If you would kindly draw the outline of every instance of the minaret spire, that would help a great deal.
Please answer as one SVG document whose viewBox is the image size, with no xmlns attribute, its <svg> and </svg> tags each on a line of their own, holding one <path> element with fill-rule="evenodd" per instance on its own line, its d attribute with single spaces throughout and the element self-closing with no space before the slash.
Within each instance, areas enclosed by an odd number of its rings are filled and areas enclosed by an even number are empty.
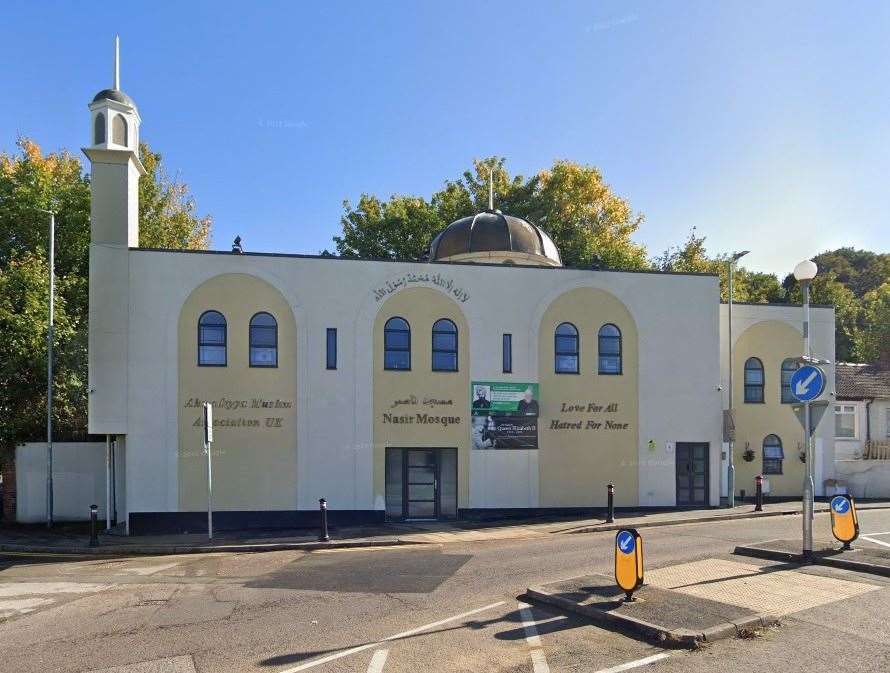
<svg viewBox="0 0 890 673">
<path fill-rule="evenodd" d="M 120 79 L 119 56 L 119 36 L 115 36 L 114 66 L 113 86 L 113 90 L 118 91 L 120 90 Z"/>
<path fill-rule="evenodd" d="M 494 210 L 493 187 L 493 168 L 489 166 L 489 210 Z"/>
</svg>

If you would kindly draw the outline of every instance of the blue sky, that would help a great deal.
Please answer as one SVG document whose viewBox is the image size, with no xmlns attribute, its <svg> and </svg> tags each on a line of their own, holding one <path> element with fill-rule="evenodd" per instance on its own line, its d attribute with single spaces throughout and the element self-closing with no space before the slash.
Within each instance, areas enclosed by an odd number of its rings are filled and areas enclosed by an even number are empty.
<svg viewBox="0 0 890 673">
<path fill-rule="evenodd" d="M 712 252 L 751 248 L 747 267 L 784 274 L 800 259 L 842 245 L 890 251 L 890 49 L 890 4 L 807 2 L 564 2 L 560 3 L 470 2 L 217 2 L 92 3 L 6 2 L 0 10 L 0 149 L 11 151 L 17 135 L 27 135 L 49 149 L 82 147 L 88 139 L 88 103 L 95 92 L 110 85 L 113 35 L 121 34 L 122 88 L 136 100 L 143 120 L 142 135 L 190 185 L 201 211 L 215 217 L 213 248 L 226 248 L 237 232 L 248 250 L 318 253 L 338 231 L 343 199 L 355 201 L 361 193 L 428 195 L 483 156 L 506 156 L 511 173 L 531 174 L 562 157 L 598 166 L 613 189 L 647 217 L 635 238 L 654 255 L 683 240 L 694 225 Z"/>
</svg>

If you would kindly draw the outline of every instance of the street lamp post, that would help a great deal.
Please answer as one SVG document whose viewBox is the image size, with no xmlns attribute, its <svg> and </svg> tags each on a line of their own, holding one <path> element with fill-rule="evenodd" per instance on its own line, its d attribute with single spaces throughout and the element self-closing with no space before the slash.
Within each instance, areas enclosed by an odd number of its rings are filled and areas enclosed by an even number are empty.
<svg viewBox="0 0 890 673">
<path fill-rule="evenodd" d="M 805 561 L 812 560 L 813 550 L 813 533 L 812 529 L 814 513 L 814 479 L 813 475 L 814 467 L 811 432 L 811 410 L 809 401 L 804 401 L 805 472 L 803 483 L 803 501 L 802 505 L 803 515 L 803 544 L 802 555 Z M 809 321 L 810 287 L 811 282 L 816 276 L 818 269 L 817 265 L 809 260 L 804 260 L 797 265 L 793 272 L 801 287 L 803 298 L 803 336 L 804 360 L 808 361 L 812 359 Z"/>
<path fill-rule="evenodd" d="M 751 252 L 746 250 L 734 254 L 729 261 L 728 270 L 728 356 L 729 360 L 728 367 L 728 408 L 730 417 L 732 417 L 733 409 L 733 380 L 732 376 L 733 366 L 732 315 L 733 297 L 733 279 L 735 267 L 739 259 Z M 732 509 L 735 505 L 735 487 L 734 446 L 734 430 L 729 432 L 728 451 L 727 482 L 728 490 L 727 506 Z"/>
<path fill-rule="evenodd" d="M 50 210 L 40 209 L 41 211 L 50 214 L 49 233 L 49 306 L 48 310 L 47 353 L 47 457 L 46 480 L 46 528 L 51 528 L 53 524 L 53 422 L 52 418 L 53 410 L 53 347 L 54 325 L 54 297 L 55 289 L 54 266 L 54 246 L 55 212 Z"/>
</svg>

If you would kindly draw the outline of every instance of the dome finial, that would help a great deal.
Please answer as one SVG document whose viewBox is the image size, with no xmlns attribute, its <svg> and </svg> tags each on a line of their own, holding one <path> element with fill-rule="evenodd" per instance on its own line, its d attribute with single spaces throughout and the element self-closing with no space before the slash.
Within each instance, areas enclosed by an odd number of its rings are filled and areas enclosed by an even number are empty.
<svg viewBox="0 0 890 673">
<path fill-rule="evenodd" d="M 114 63 L 113 84 L 113 91 L 120 91 L 120 79 L 119 56 L 119 36 L 115 35 Z"/>
</svg>

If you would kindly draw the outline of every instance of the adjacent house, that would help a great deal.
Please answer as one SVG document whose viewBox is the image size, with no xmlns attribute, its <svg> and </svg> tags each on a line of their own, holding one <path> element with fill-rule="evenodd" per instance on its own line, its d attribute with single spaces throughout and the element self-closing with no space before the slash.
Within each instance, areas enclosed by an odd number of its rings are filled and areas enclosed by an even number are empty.
<svg viewBox="0 0 890 673">
<path fill-rule="evenodd" d="M 890 364 L 871 364 L 837 363 L 836 368 L 836 400 L 834 408 L 835 445 L 837 485 L 841 491 L 844 487 L 853 495 L 861 498 L 890 496 Z"/>
</svg>

